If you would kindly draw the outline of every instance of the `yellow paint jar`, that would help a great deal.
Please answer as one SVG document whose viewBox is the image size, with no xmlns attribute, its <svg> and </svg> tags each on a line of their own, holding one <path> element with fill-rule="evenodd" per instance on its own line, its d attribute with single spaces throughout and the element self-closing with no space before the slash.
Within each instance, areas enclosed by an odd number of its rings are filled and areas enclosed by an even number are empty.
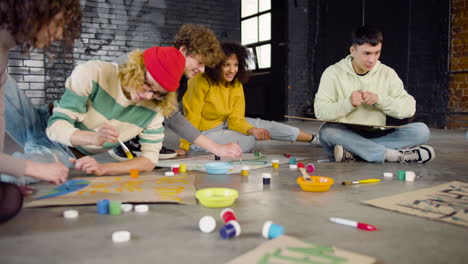
<svg viewBox="0 0 468 264">
<path fill-rule="evenodd" d="M 249 174 L 249 167 L 247 166 L 243 166 L 245 167 L 242 167 L 241 171 L 241 175 L 244 176 L 248 176 Z"/>
<path fill-rule="evenodd" d="M 279 160 L 272 160 L 272 167 L 275 169 L 279 168 Z"/>
<path fill-rule="evenodd" d="M 179 172 L 183 173 L 187 171 L 187 168 L 186 164 L 180 164 L 179 171 Z"/>
</svg>

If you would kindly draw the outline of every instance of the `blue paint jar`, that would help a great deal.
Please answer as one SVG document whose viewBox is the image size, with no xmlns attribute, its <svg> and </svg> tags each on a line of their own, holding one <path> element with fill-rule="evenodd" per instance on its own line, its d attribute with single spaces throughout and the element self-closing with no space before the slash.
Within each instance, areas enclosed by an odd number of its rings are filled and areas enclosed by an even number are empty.
<svg viewBox="0 0 468 264">
<path fill-rule="evenodd" d="M 222 239 L 228 239 L 239 236 L 241 232 L 241 230 L 240 226 L 238 222 L 234 220 L 231 220 L 221 228 L 219 232 Z"/>
<path fill-rule="evenodd" d="M 263 237 L 264 237 L 267 239 L 273 239 L 284 234 L 284 227 L 280 226 L 282 225 L 275 224 L 271 221 L 266 221 L 263 226 L 262 233 Z"/>
<path fill-rule="evenodd" d="M 108 199 L 102 199 L 104 200 L 99 200 L 97 203 L 97 210 L 98 214 L 108 214 L 109 212 L 109 205 L 110 203 Z"/>
</svg>

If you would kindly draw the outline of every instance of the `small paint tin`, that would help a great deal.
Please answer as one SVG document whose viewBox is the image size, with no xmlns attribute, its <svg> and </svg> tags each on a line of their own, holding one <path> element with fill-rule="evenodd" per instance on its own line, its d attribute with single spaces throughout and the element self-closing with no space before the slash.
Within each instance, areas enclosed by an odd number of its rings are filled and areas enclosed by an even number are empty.
<svg viewBox="0 0 468 264">
<path fill-rule="evenodd" d="M 414 182 L 414 181 L 416 177 L 415 173 L 412 171 L 406 171 L 405 174 L 405 181 L 410 182 Z"/>
<path fill-rule="evenodd" d="M 139 171 L 136 169 L 131 169 L 130 172 L 130 177 L 134 179 L 139 178 Z"/>
<path fill-rule="evenodd" d="M 237 221 L 237 219 L 235 215 L 233 210 L 230 208 L 226 208 L 221 211 L 220 216 L 221 218 L 224 222 L 226 224 L 230 221 L 234 220 Z"/>
<path fill-rule="evenodd" d="M 276 224 L 275 224 L 271 221 L 266 221 L 263 226 L 262 230 L 262 234 L 264 238 L 269 239 L 273 239 L 284 234 L 284 227 L 280 225 Z"/>
<path fill-rule="evenodd" d="M 221 228 L 219 232 L 222 239 L 228 239 L 239 236 L 241 232 L 241 230 L 240 226 L 238 222 L 234 220 L 230 221 Z"/>
<path fill-rule="evenodd" d="M 315 166 L 311 163 L 309 163 L 306 167 L 307 172 L 309 173 L 313 173 L 315 170 Z"/>
<path fill-rule="evenodd" d="M 279 160 L 274 160 L 270 161 L 272 162 L 272 167 L 275 169 L 279 168 Z"/>
<path fill-rule="evenodd" d="M 179 164 L 175 164 L 170 168 L 172 168 L 172 172 L 176 174 L 177 173 L 179 173 L 180 169 L 180 165 Z"/>
<path fill-rule="evenodd" d="M 290 157 L 289 160 L 289 164 L 296 164 L 296 157 Z"/>
<path fill-rule="evenodd" d="M 271 174 L 269 173 L 264 173 L 262 174 L 263 184 L 266 185 L 270 184 L 271 180 Z"/>
<path fill-rule="evenodd" d="M 102 199 L 104 200 L 99 200 L 97 203 L 97 210 L 98 214 L 105 215 L 105 214 L 109 214 L 109 200 L 107 199 Z"/>
<path fill-rule="evenodd" d="M 384 172 L 383 176 L 387 178 L 392 178 L 393 177 L 393 173 L 389 172 Z"/>
<path fill-rule="evenodd" d="M 405 181 L 405 171 L 403 170 L 398 170 L 398 172 L 397 177 L 399 181 Z"/>
<path fill-rule="evenodd" d="M 126 213 L 132 211 L 133 207 L 133 205 L 131 204 L 121 204 L 121 211 L 125 212 Z"/>
<path fill-rule="evenodd" d="M 221 158 L 220 157 L 215 155 L 215 160 L 221 160 Z"/>
<path fill-rule="evenodd" d="M 121 215 L 121 202 L 119 201 L 110 201 L 109 208 L 109 214 L 112 215 Z"/>
<path fill-rule="evenodd" d="M 179 172 L 184 173 L 187 171 L 187 165 L 183 163 L 181 165 L 180 163 Z"/>
<path fill-rule="evenodd" d="M 243 166 L 241 170 L 241 175 L 244 176 L 248 176 L 249 174 L 249 167 L 247 166 Z"/>
<path fill-rule="evenodd" d="M 254 152 L 255 157 L 260 157 L 261 156 L 261 152 L 257 151 Z"/>
</svg>

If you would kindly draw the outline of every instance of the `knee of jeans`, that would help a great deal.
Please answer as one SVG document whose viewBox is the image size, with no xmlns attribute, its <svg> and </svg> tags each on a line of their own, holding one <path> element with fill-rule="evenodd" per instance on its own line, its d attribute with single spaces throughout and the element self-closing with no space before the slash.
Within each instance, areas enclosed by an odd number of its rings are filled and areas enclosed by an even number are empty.
<svg viewBox="0 0 468 264">
<path fill-rule="evenodd" d="M 340 136 L 341 131 L 333 124 L 331 124 L 327 123 L 322 126 L 319 131 L 319 137 L 321 142 L 328 142 L 333 139 Z"/>
<path fill-rule="evenodd" d="M 427 125 L 421 122 L 416 122 L 418 123 L 412 123 L 412 127 L 415 134 L 415 138 L 416 138 L 422 143 L 427 143 L 425 142 L 429 141 L 430 135 L 430 131 Z"/>
</svg>

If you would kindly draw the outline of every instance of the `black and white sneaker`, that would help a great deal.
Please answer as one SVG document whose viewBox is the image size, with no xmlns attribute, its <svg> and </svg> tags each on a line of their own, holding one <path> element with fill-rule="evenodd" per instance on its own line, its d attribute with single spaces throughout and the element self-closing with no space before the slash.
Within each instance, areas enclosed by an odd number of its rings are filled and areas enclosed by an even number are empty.
<svg viewBox="0 0 468 264">
<path fill-rule="evenodd" d="M 176 157 L 177 155 L 176 151 L 167 148 L 163 146 L 162 147 L 159 153 L 159 159 L 163 160 L 166 159 L 170 159 Z"/>
<path fill-rule="evenodd" d="M 435 159 L 435 152 L 433 148 L 431 146 L 427 145 L 422 145 L 413 148 L 405 149 L 399 149 L 400 155 L 400 162 L 404 163 L 408 163 L 412 162 L 424 164 L 429 162 Z"/>
<path fill-rule="evenodd" d="M 125 142 L 124 144 L 127 146 L 134 157 L 137 157 L 141 155 L 141 146 L 138 142 L 138 137 Z M 119 161 L 123 161 L 127 160 L 127 157 L 124 151 L 121 146 L 120 146 L 108 151 L 109 155 L 113 157 L 115 159 Z M 164 159 L 169 159 L 177 156 L 177 153 L 173 150 L 166 148 L 163 145 L 159 153 L 159 159 L 163 160 Z"/>
<path fill-rule="evenodd" d="M 353 154 L 342 147 L 342 145 L 335 145 L 334 150 L 335 163 L 336 162 L 348 162 L 355 161 L 355 158 Z"/>
</svg>

